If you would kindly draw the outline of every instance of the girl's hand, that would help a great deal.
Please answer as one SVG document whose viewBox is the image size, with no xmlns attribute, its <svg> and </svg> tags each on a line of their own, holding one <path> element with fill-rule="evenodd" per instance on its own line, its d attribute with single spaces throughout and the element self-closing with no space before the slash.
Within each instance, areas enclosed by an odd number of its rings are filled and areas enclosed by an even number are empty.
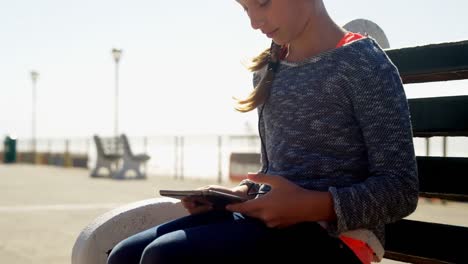
<svg viewBox="0 0 468 264">
<path fill-rule="evenodd" d="M 184 208 L 191 214 L 196 214 L 206 212 L 212 210 L 213 208 L 212 204 L 208 201 L 200 197 L 185 197 L 181 199 L 181 202 Z"/>
<path fill-rule="evenodd" d="M 213 209 L 212 203 L 201 197 L 186 197 L 181 200 L 182 204 L 187 211 L 191 214 L 196 214 L 205 212 Z M 242 196 L 247 197 L 247 186 L 238 186 L 231 188 L 215 185 L 209 185 L 196 189 L 200 190 L 209 189 L 218 191 L 230 194 L 234 194 Z"/>
<path fill-rule="evenodd" d="M 336 218 L 333 208 L 333 201 L 330 193 L 307 190 L 295 184 L 280 176 L 249 173 L 248 178 L 253 181 L 259 183 L 264 183 L 270 185 L 272 189 L 267 193 L 256 199 L 253 199 L 242 203 L 227 205 L 226 209 L 230 211 L 237 212 L 262 220 L 268 227 L 286 227 L 300 222 L 313 221 L 330 221 Z"/>
</svg>

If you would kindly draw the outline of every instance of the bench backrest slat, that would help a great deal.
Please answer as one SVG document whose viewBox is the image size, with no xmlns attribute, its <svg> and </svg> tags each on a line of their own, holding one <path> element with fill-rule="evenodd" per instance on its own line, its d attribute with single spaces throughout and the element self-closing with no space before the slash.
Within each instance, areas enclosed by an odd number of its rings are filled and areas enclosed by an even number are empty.
<svg viewBox="0 0 468 264">
<path fill-rule="evenodd" d="M 122 134 L 120 138 L 124 152 L 125 154 L 126 152 L 129 156 L 133 156 L 133 153 L 131 149 L 130 144 L 126 135 L 124 134 Z"/>
<path fill-rule="evenodd" d="M 101 156 L 112 155 L 120 155 L 123 153 L 122 146 L 121 142 L 120 142 L 119 138 L 109 137 L 102 137 L 95 135 L 93 137 L 96 146 L 97 154 Z"/>
<path fill-rule="evenodd" d="M 467 246 L 468 228 L 459 226 L 425 222 L 410 220 L 403 220 L 391 225 L 386 225 L 386 249 L 389 255 L 393 252 L 398 252 L 403 253 L 414 260 L 419 256 L 424 256 L 423 258 L 429 258 L 452 263 L 468 263 L 468 253 Z M 433 264 L 438 262 L 429 262 Z"/>
<path fill-rule="evenodd" d="M 459 42 L 453 42 L 427 45 L 423 46 L 386 50 L 387 54 L 399 70 L 402 79 L 404 83 L 415 83 L 441 81 L 468 79 L 468 41 L 461 41 Z"/>
<path fill-rule="evenodd" d="M 93 138 L 94 142 L 96 147 L 97 153 L 99 156 L 104 156 L 105 154 L 104 148 L 100 138 L 98 137 L 100 136 L 94 135 Z"/>
<path fill-rule="evenodd" d="M 468 181 L 468 158 L 448 157 L 417 157 L 418 170 L 420 190 L 420 195 L 424 197 L 431 197 L 457 201 L 468 201 L 468 190 L 466 182 Z"/>
<path fill-rule="evenodd" d="M 411 114 L 411 118 L 413 129 L 413 133 L 415 137 L 446 136 L 468 136 L 468 96 L 448 96 L 446 97 L 420 98 L 416 99 L 409 99 L 409 106 Z"/>
</svg>

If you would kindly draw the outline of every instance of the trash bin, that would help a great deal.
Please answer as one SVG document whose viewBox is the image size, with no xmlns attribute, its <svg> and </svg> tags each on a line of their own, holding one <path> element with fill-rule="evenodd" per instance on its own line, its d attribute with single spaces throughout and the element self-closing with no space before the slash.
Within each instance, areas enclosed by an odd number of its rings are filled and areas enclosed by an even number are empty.
<svg viewBox="0 0 468 264">
<path fill-rule="evenodd" d="M 4 163 L 15 163 L 16 161 L 16 138 L 13 138 L 9 136 L 7 136 L 4 141 Z"/>
</svg>

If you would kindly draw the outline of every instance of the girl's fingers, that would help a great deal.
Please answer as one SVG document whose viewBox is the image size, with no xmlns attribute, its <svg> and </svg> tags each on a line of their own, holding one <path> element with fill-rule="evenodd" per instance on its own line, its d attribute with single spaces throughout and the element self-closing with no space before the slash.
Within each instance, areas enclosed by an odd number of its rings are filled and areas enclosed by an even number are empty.
<svg viewBox="0 0 468 264">
<path fill-rule="evenodd" d="M 262 207 L 258 205 L 258 200 L 251 200 L 244 202 L 240 203 L 230 204 L 226 206 L 226 210 L 243 214 L 256 218 L 261 219 L 263 209 Z"/>
<path fill-rule="evenodd" d="M 203 199 L 188 198 L 184 198 L 180 200 L 183 206 L 190 214 L 194 214 L 212 210 L 213 208 L 211 203 Z"/>
</svg>

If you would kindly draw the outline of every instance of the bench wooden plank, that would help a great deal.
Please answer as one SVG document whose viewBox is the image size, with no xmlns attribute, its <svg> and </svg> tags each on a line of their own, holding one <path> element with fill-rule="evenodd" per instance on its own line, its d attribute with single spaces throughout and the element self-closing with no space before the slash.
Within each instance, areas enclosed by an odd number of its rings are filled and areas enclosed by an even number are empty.
<svg viewBox="0 0 468 264">
<path fill-rule="evenodd" d="M 413 136 L 418 137 L 445 136 L 468 136 L 468 96 L 448 96 L 446 97 L 420 98 L 408 100 L 411 114 L 411 118 L 413 129 Z"/>
<path fill-rule="evenodd" d="M 408 261 L 412 263 L 425 263 L 429 257 L 432 261 L 427 263 L 468 263 L 468 253 L 467 246 L 468 228 L 464 227 L 434 223 L 424 222 L 404 219 L 386 226 L 386 258 L 402 261 Z M 433 261 L 438 260 L 439 262 Z"/>
<path fill-rule="evenodd" d="M 101 150 L 99 150 L 103 152 L 100 154 L 109 155 L 122 155 L 123 153 L 123 148 L 119 138 L 111 137 L 99 137 L 99 142 L 101 146 Z"/>
<path fill-rule="evenodd" d="M 415 83 L 441 81 L 468 79 L 468 41 L 462 41 L 458 42 L 452 42 L 397 49 L 392 49 L 386 50 L 387 54 L 399 70 L 403 83 Z"/>
<path fill-rule="evenodd" d="M 457 201 L 468 201 L 468 190 L 467 186 L 468 178 L 468 158 L 448 157 L 417 157 L 418 174 L 419 178 L 420 192 L 420 196 L 427 197 L 431 197 Z"/>
</svg>

